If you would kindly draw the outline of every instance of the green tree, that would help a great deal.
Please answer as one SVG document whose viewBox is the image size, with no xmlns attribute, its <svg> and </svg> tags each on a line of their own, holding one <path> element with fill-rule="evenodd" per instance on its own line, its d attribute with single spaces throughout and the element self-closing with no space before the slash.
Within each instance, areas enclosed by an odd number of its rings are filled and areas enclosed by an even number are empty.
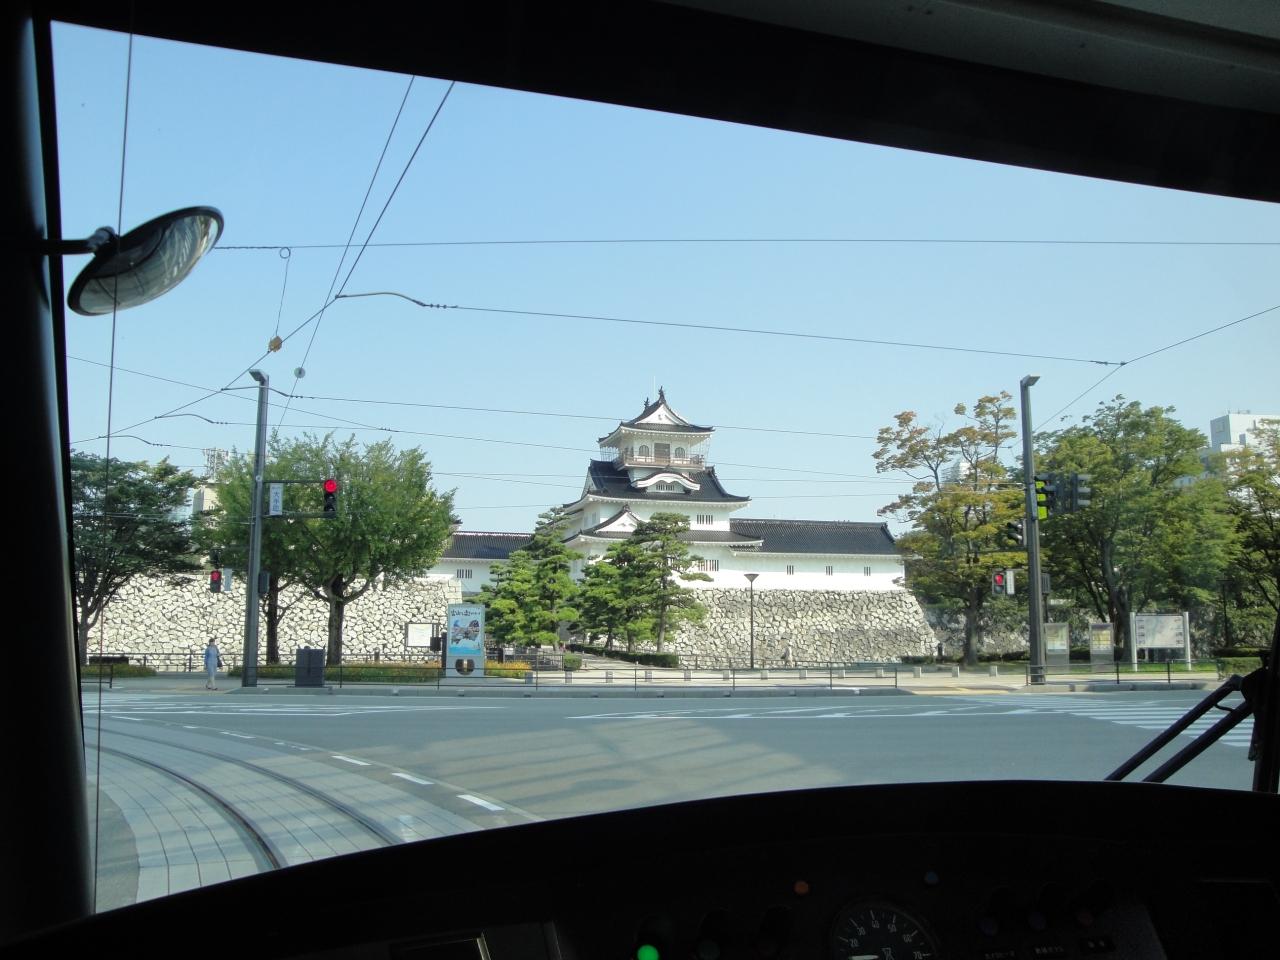
<svg viewBox="0 0 1280 960">
<path fill-rule="evenodd" d="M 898 413 L 894 426 L 880 429 L 875 457 L 878 472 L 903 472 L 915 481 L 911 489 L 878 512 L 910 522 L 913 528 L 897 542 L 908 558 L 906 584 L 922 602 L 939 604 L 963 614 L 965 626 L 965 662 L 976 663 L 984 624 L 984 608 L 990 600 L 991 575 L 995 570 L 1025 564 L 1025 554 L 1010 549 L 1004 528 L 1022 515 L 1023 498 L 1001 458 L 1007 441 L 1016 436 L 1009 393 L 979 397 L 971 410 L 963 403 L 953 409 L 965 421 L 953 431 L 921 424 L 915 411 Z"/>
<path fill-rule="evenodd" d="M 97 624 L 105 607 L 135 576 L 186 573 L 200 569 L 192 552 L 189 520 L 182 516 L 189 490 L 197 483 L 194 476 L 171 465 L 166 459 L 155 465 L 111 459 L 74 451 L 70 454 L 74 597 L 72 610 L 80 662 L 86 662 L 90 630 Z"/>
<path fill-rule="evenodd" d="M 681 584 L 693 581 L 710 581 L 711 577 L 692 568 L 699 558 L 692 554 L 688 545 L 680 537 L 690 529 L 687 516 L 675 513 L 655 513 L 649 520 L 640 522 L 629 538 L 649 553 L 656 582 L 646 593 L 652 597 L 652 618 L 655 624 L 656 651 L 661 654 L 666 632 L 681 623 L 701 623 L 705 616 L 705 608 L 697 599 L 694 591 Z"/>
<path fill-rule="evenodd" d="M 1218 582 L 1234 551 L 1234 533 L 1223 483 L 1214 477 L 1197 478 L 1204 470 L 1196 452 L 1205 445 L 1204 435 L 1171 419 L 1172 408 L 1146 407 L 1117 396 L 1074 427 L 1038 436 L 1038 470 L 1060 474 L 1085 473 L 1091 476 L 1092 504 L 1075 514 L 1052 517 L 1041 525 L 1041 539 L 1056 590 L 1070 590 L 1099 617 L 1114 623 L 1124 657 L 1130 655 L 1129 614 L 1163 605 L 1185 610 L 1215 600 Z"/>
<path fill-rule="evenodd" d="M 449 535 L 452 513 L 452 494 L 439 494 L 432 488 L 430 466 L 420 448 L 397 451 L 389 440 L 358 448 L 353 438 L 338 443 L 328 434 L 324 438 L 272 439 L 266 471 L 267 480 L 315 480 L 287 487 L 287 512 L 320 512 L 322 505 L 321 479 L 332 476 L 340 482 L 335 518 L 267 519 L 264 523 L 264 557 L 282 581 L 295 582 L 329 607 L 328 661 L 335 664 L 341 660 L 343 623 L 346 606 L 362 597 L 377 583 L 392 584 L 407 580 L 436 561 Z M 213 519 L 225 527 L 217 536 L 234 542 L 236 529 L 247 543 L 248 494 L 241 503 L 234 497 Z M 280 538 L 267 553 L 268 536 Z"/>
<path fill-rule="evenodd" d="M 1228 593 L 1236 599 L 1237 611 L 1231 622 L 1236 626 L 1234 640 L 1264 645 L 1273 629 L 1280 628 L 1280 421 L 1263 421 L 1254 431 L 1256 443 L 1225 455 L 1221 468 L 1228 492 L 1227 506 L 1235 526 L 1238 549 L 1222 582 Z"/>
<path fill-rule="evenodd" d="M 493 566 L 490 583 L 481 588 L 479 599 L 486 607 L 486 631 L 501 644 L 526 645 L 533 642 L 528 614 L 531 605 L 530 600 L 534 592 L 534 565 L 526 550 L 511 552 L 508 560 Z"/>
<path fill-rule="evenodd" d="M 248 565 L 248 540 L 253 482 L 253 459 L 251 455 L 234 453 L 219 469 L 216 478 L 217 505 L 197 520 L 194 536 L 199 547 L 215 564 L 237 568 L 244 575 Z M 300 601 L 284 602 L 285 588 L 302 584 L 301 567 L 296 565 L 297 550 L 308 542 L 296 525 L 310 521 L 265 517 L 262 532 L 261 567 L 268 575 L 268 593 L 261 601 L 266 637 L 265 657 L 268 663 L 279 663 L 279 626 L 288 613 Z M 299 478 L 303 476 L 297 459 L 306 449 L 291 441 L 283 441 L 274 433 L 269 440 L 267 452 L 268 464 L 267 480 Z M 286 486 L 285 504 L 287 510 L 302 509 L 295 505 L 297 500 L 306 498 L 295 485 Z"/>
<path fill-rule="evenodd" d="M 481 601 L 485 604 L 493 635 L 504 642 L 520 644 L 553 644 L 558 641 L 560 625 L 576 621 L 579 615 L 575 605 L 579 590 L 571 575 L 571 565 L 577 555 L 562 542 L 566 521 L 560 507 L 541 514 L 529 544 L 521 550 L 513 553 L 508 561 L 495 567 L 493 584 L 481 589 Z"/>
<path fill-rule="evenodd" d="M 628 653 L 634 653 L 637 645 L 650 642 L 654 638 L 656 623 L 655 611 L 657 601 L 656 592 L 661 576 L 654 552 L 633 536 L 609 548 L 600 564 L 612 566 L 616 572 L 593 581 L 591 585 L 593 589 L 607 589 L 611 585 L 612 593 L 608 601 L 618 617 L 617 627 L 626 643 Z"/>
<path fill-rule="evenodd" d="M 605 649 L 611 649 L 616 638 L 623 633 L 623 627 L 626 621 L 626 603 L 619 590 L 620 566 L 611 562 L 594 562 L 587 565 L 580 588 L 578 601 L 579 617 L 578 627 L 590 636 L 605 638 Z"/>
</svg>

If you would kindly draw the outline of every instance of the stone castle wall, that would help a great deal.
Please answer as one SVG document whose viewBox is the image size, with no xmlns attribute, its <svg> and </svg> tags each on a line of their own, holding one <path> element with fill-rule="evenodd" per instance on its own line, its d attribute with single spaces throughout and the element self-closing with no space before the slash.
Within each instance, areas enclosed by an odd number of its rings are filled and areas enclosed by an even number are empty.
<svg viewBox="0 0 1280 960">
<path fill-rule="evenodd" d="M 779 660 L 788 644 L 796 661 L 891 661 L 905 655 L 925 655 L 935 652 L 937 642 L 916 599 L 907 591 L 825 591 L 771 590 L 754 593 L 756 660 Z M 747 589 L 707 589 L 698 591 L 698 598 L 708 609 L 703 625 L 684 625 L 665 646 L 672 652 L 745 662 L 749 656 L 751 599 Z"/>
<path fill-rule="evenodd" d="M 210 593 L 206 576 L 171 580 L 160 578 L 135 578 L 105 610 L 103 626 L 91 630 L 89 654 L 99 654 L 100 629 L 103 637 L 102 652 L 149 656 L 148 662 L 160 668 L 185 669 L 185 654 L 195 654 L 195 670 L 208 637 L 214 637 L 228 665 L 238 663 L 243 641 L 245 606 L 244 581 L 235 580 L 231 594 Z M 345 656 L 355 659 L 373 658 L 375 652 L 383 659 L 397 659 L 403 654 L 406 623 L 444 623 L 447 603 L 461 602 L 461 590 L 457 580 L 416 582 L 384 589 L 375 588 L 346 607 L 343 632 Z M 295 587 L 282 590 L 282 604 L 294 604 L 280 623 L 279 642 L 281 661 L 291 661 L 298 646 L 327 647 L 328 605 Z M 259 655 L 265 660 L 266 624 L 263 616 L 259 628 Z"/>
</svg>

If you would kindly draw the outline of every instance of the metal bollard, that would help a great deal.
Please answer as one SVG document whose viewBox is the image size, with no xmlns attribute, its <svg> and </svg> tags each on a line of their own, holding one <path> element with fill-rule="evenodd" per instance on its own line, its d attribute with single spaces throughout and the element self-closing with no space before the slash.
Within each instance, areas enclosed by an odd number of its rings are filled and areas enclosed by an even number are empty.
<svg viewBox="0 0 1280 960">
<path fill-rule="evenodd" d="M 836 677 L 840 679 L 846 679 L 846 669 L 842 667 L 836 671 Z"/>
<path fill-rule="evenodd" d="M 886 676 L 883 668 L 877 667 L 875 670 L 875 677 L 878 679 L 882 679 Z"/>
<path fill-rule="evenodd" d="M 728 670 L 724 670 L 722 673 L 722 680 L 731 680 L 731 672 Z"/>
<path fill-rule="evenodd" d="M 524 682 L 529 685 L 531 685 L 535 682 L 534 675 L 533 671 L 526 671 L 524 675 Z"/>
<path fill-rule="evenodd" d="M 951 669 L 951 674 L 953 678 L 959 678 L 960 674 L 960 669 L 958 665 L 953 665 Z"/>
<path fill-rule="evenodd" d="M 605 670 L 605 683 L 613 683 L 613 670 Z"/>
<path fill-rule="evenodd" d="M 912 669 L 914 678 L 922 678 L 923 671 L 921 666 L 914 666 Z"/>
<path fill-rule="evenodd" d="M 653 670 L 648 669 L 644 670 L 646 682 L 651 682 L 653 678 L 652 671 Z"/>
<path fill-rule="evenodd" d="M 989 675 L 993 677 L 999 676 L 999 670 L 998 665 L 994 664 L 989 666 Z"/>
<path fill-rule="evenodd" d="M 769 680 L 769 674 L 767 669 L 761 669 L 760 674 L 760 680 Z"/>
<path fill-rule="evenodd" d="M 691 670 L 688 668 L 684 668 L 684 681 L 691 681 Z"/>
<path fill-rule="evenodd" d="M 800 668 L 798 675 L 799 680 L 806 680 L 808 677 L 808 672 L 807 668 Z"/>
<path fill-rule="evenodd" d="M 564 682 L 567 684 L 571 684 L 573 681 L 573 672 L 569 670 L 564 670 Z"/>
</svg>

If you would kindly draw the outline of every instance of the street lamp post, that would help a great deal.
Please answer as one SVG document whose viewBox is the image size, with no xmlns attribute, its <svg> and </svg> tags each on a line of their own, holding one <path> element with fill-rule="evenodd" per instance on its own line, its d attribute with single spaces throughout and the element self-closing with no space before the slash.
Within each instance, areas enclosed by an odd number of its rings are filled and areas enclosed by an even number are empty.
<svg viewBox="0 0 1280 960">
<path fill-rule="evenodd" d="M 251 369 L 250 374 L 259 386 L 252 489 L 250 544 L 246 582 L 246 609 L 243 651 L 242 687 L 257 687 L 259 605 L 257 583 L 260 566 L 263 516 L 262 506 L 265 468 L 269 377 L 258 369 Z"/>
<path fill-rule="evenodd" d="M 749 584 L 750 631 L 749 636 L 749 669 L 754 670 L 754 581 L 758 576 L 757 572 L 744 574 Z"/>
</svg>

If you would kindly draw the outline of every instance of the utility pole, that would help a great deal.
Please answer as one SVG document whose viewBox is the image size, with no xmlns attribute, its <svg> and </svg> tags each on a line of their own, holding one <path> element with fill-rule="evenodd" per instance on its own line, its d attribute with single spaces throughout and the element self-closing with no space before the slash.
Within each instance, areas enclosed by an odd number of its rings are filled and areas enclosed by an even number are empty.
<svg viewBox="0 0 1280 960">
<path fill-rule="evenodd" d="M 1041 567 L 1040 561 L 1038 517 L 1035 483 L 1035 467 L 1030 399 L 1030 387 L 1040 379 L 1035 375 L 1027 375 L 1020 381 L 1025 499 L 1025 536 L 1029 565 L 1029 587 L 1028 594 L 1030 613 L 1029 635 L 1030 655 L 1029 679 L 1032 684 L 1044 684 L 1046 657 L 1042 626 L 1044 620 Z"/>
<path fill-rule="evenodd" d="M 257 687 L 257 669 L 259 606 L 257 584 L 261 561 L 264 477 L 265 469 L 269 376 L 259 370 L 254 369 L 249 371 L 253 379 L 259 384 L 251 506 L 251 521 L 250 544 L 246 582 L 246 608 L 244 636 L 242 687 Z"/>
</svg>

